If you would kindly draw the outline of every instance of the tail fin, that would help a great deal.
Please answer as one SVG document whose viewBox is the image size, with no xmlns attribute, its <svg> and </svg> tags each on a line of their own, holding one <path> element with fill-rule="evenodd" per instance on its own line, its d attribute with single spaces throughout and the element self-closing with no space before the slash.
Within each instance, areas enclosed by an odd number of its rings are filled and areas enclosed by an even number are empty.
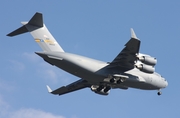
<svg viewBox="0 0 180 118">
<path fill-rule="evenodd" d="M 30 32 L 33 37 L 35 40 L 39 45 L 42 49 L 44 51 L 53 51 L 64 52 L 64 51 L 54 38 L 48 30 L 43 22 L 42 14 L 37 12 L 30 20 L 29 22 L 22 22 L 23 26 L 8 34 L 6 35 L 8 36 L 12 36 L 10 37 L 14 36 L 28 32 Z"/>
</svg>

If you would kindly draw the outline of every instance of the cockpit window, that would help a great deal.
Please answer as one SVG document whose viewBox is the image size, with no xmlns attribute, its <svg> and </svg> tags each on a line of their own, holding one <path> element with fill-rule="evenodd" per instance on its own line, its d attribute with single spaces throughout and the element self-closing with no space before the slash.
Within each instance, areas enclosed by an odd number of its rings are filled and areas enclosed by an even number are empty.
<svg viewBox="0 0 180 118">
<path fill-rule="evenodd" d="M 160 77 L 161 76 L 162 77 L 160 74 L 156 73 L 153 73 L 156 75 Z"/>
</svg>

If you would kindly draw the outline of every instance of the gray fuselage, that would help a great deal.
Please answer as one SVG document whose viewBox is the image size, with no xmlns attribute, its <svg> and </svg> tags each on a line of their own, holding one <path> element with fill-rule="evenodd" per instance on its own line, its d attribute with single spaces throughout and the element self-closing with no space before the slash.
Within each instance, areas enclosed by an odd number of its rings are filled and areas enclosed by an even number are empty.
<svg viewBox="0 0 180 118">
<path fill-rule="evenodd" d="M 155 72 L 151 74 L 143 72 L 138 69 L 135 68 L 127 71 L 120 70 L 118 69 L 112 70 L 108 68 L 109 63 L 85 57 L 82 56 L 69 53 L 59 52 L 36 52 L 36 54 L 37 54 L 43 58 L 46 61 L 52 65 L 54 65 L 64 70 L 65 71 L 70 73 L 74 75 L 83 79 L 87 80 L 89 83 L 94 84 L 104 83 L 104 79 L 109 77 L 107 76 L 115 74 L 120 74 L 128 76 L 129 78 L 120 85 L 116 84 L 117 85 L 111 84 L 112 88 L 121 88 L 123 87 L 128 88 L 128 87 L 141 89 L 148 90 L 158 90 L 162 88 L 165 88 L 168 84 L 166 80 L 159 74 Z M 110 83 L 106 83 L 109 84 L 110 86 Z"/>
</svg>

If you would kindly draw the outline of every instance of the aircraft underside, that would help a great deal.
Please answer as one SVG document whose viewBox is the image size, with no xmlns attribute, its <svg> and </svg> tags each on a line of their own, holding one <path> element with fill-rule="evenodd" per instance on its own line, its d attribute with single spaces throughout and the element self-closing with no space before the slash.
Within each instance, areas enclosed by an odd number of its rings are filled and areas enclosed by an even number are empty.
<svg viewBox="0 0 180 118">
<path fill-rule="evenodd" d="M 68 93 L 88 87 L 96 93 L 103 95 L 108 95 L 111 88 L 112 89 L 118 88 L 123 89 L 128 89 L 129 87 L 134 88 L 148 90 L 159 90 L 157 95 L 161 95 L 160 89 L 167 87 L 168 83 L 161 75 L 155 72 L 155 66 L 157 62 L 156 58 L 149 55 L 139 53 L 141 41 L 137 38 L 135 33 L 133 29 L 131 29 L 131 37 L 129 41 L 125 45 L 125 46 L 115 58 L 109 63 L 70 53 L 66 53 L 49 31 L 43 22 L 42 13 L 37 13 L 27 22 L 22 22 L 23 26 L 6 35 L 9 36 L 14 36 L 28 32 L 30 32 L 33 37 L 35 42 L 42 48 L 43 52 L 35 52 L 40 56 L 47 62 L 52 65 L 56 66 L 61 69 L 80 78 L 81 79 L 70 84 L 66 86 L 63 86 L 55 90 L 51 90 L 49 86 L 47 86 L 48 91 L 53 94 L 62 95 Z"/>
<path fill-rule="evenodd" d="M 158 88 L 152 85 L 147 83 L 144 80 L 143 82 L 139 80 L 140 79 L 136 76 L 125 74 L 120 73 L 118 74 L 109 73 L 105 68 L 100 71 L 100 70 L 95 73 L 94 73 L 90 71 L 86 68 L 81 67 L 76 64 L 72 63 L 72 62 L 70 63 L 61 57 L 53 58 L 49 58 L 46 54 L 42 53 L 36 53 L 41 56 L 44 60 L 52 65 L 57 66 L 57 67 L 62 69 L 69 73 L 81 78 L 87 81 L 86 85 L 94 92 L 98 94 L 104 95 L 108 95 L 110 91 L 110 89 L 117 89 L 115 88 L 127 90 L 130 86 L 130 88 L 134 88 L 148 90 L 158 90 Z"/>
</svg>

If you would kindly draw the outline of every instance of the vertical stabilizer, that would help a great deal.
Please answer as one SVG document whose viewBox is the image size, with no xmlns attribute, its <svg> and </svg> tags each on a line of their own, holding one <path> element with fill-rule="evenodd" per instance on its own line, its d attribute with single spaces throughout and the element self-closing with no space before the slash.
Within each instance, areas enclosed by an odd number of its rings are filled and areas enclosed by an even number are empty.
<svg viewBox="0 0 180 118">
<path fill-rule="evenodd" d="M 46 27 L 44 23 L 43 25 L 43 19 L 42 14 L 37 12 L 30 20 L 29 22 L 22 22 L 23 26 L 8 34 L 7 36 L 15 36 L 23 33 L 30 32 L 34 39 L 39 45 L 42 49 L 44 51 L 51 51 L 64 52 L 64 51 L 51 34 Z"/>
</svg>

